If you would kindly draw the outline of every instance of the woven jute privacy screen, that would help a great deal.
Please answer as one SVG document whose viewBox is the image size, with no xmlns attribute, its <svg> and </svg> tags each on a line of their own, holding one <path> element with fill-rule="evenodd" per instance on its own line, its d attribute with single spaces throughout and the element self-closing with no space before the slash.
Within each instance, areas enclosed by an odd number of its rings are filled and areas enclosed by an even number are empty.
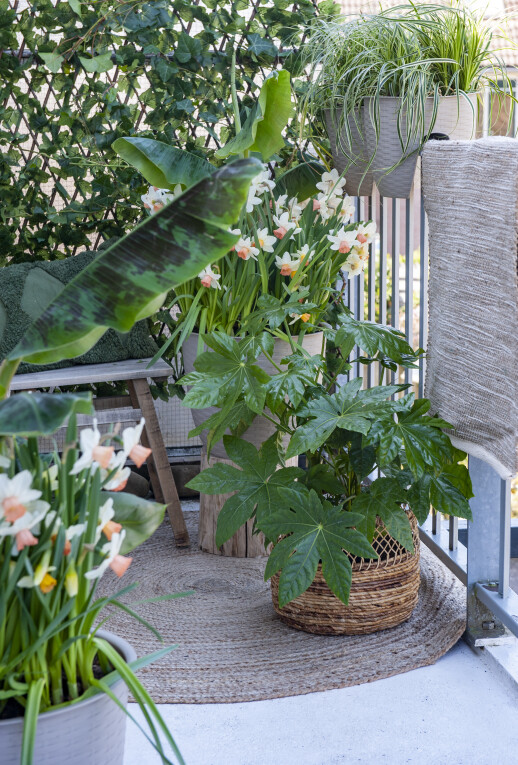
<svg viewBox="0 0 518 765">
<path fill-rule="evenodd" d="M 429 335 L 425 394 L 432 401 L 432 411 L 436 411 L 455 427 L 454 443 L 469 453 L 485 460 L 505 479 L 517 473 L 518 395 L 518 297 L 517 272 L 518 222 L 518 140 L 494 137 L 471 142 L 429 142 L 422 154 L 422 184 L 425 208 L 429 222 L 430 269 L 429 278 Z"/>
</svg>

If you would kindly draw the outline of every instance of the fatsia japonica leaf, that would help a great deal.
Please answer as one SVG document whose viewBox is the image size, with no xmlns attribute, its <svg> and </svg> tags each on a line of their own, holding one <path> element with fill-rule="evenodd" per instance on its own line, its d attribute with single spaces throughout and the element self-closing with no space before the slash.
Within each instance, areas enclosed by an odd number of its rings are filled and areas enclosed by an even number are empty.
<svg viewBox="0 0 518 765">
<path fill-rule="evenodd" d="M 368 441 L 377 447 L 378 461 L 380 467 L 393 461 L 403 447 L 407 464 L 417 479 L 432 469 L 441 469 L 453 459 L 454 449 L 448 436 L 442 432 L 442 428 L 451 428 L 450 424 L 437 417 L 431 417 L 427 415 L 431 403 L 424 398 L 412 402 L 413 394 L 405 398 L 409 404 L 404 411 L 397 411 L 396 419 L 385 417 L 375 422 L 368 435 Z"/>
<path fill-rule="evenodd" d="M 304 470 L 294 467 L 276 469 L 281 462 L 274 436 L 267 440 L 258 452 L 255 446 L 242 439 L 226 435 L 223 440 L 228 457 L 239 467 L 226 466 L 224 470 L 220 464 L 205 470 L 189 482 L 188 487 L 209 494 L 237 493 L 228 499 L 218 517 L 216 543 L 219 546 L 229 539 L 243 524 L 255 515 L 258 523 L 268 517 L 271 512 L 286 502 L 279 492 L 282 487 L 289 496 L 304 489 L 303 485 L 295 480 L 304 476 Z"/>
<path fill-rule="evenodd" d="M 201 353 L 194 362 L 195 372 L 182 378 L 180 382 L 187 385 L 194 384 L 183 399 L 183 404 L 192 408 L 203 408 L 209 405 L 217 405 L 224 407 L 234 402 L 242 395 L 245 403 L 256 414 L 262 413 L 266 395 L 264 384 L 269 380 L 269 375 L 254 362 L 262 349 L 258 343 L 251 343 L 246 339 L 238 342 L 222 332 L 214 332 L 204 337 L 205 343 L 214 349 Z M 215 426 L 222 418 L 221 412 L 219 416 L 210 425 Z"/>
<path fill-rule="evenodd" d="M 209 177 L 216 169 L 206 160 L 188 152 L 154 139 L 135 136 L 119 138 L 111 145 L 117 154 L 129 164 L 136 168 L 151 185 L 159 188 L 173 190 L 178 183 L 188 188 L 203 179 Z"/>
<path fill-rule="evenodd" d="M 401 487 L 397 480 L 392 478 L 378 478 L 352 501 L 351 507 L 353 512 L 361 514 L 362 521 L 359 527 L 371 542 L 374 537 L 376 526 L 376 516 L 380 517 L 389 532 L 403 547 L 412 552 L 414 548 L 410 523 L 406 514 L 401 505 L 406 499 L 405 491 Z"/>
<path fill-rule="evenodd" d="M 258 522 L 258 527 L 271 539 L 289 535 L 275 546 L 266 567 L 265 580 L 281 569 L 279 584 L 279 606 L 283 606 L 303 593 L 311 584 L 314 579 L 319 562 L 321 562 L 323 576 L 332 592 L 347 605 L 349 596 L 352 574 L 352 567 L 347 552 L 355 556 L 376 559 L 378 556 L 364 535 L 353 527 L 363 520 L 359 514 L 344 511 L 326 501 L 322 502 L 314 490 L 289 495 L 281 489 L 286 506 Z"/>
<path fill-rule="evenodd" d="M 398 390 L 398 386 L 380 386 L 374 389 L 361 391 L 362 382 L 361 378 L 356 378 L 339 388 L 335 394 L 321 396 L 298 410 L 297 414 L 298 418 L 307 418 L 308 422 L 298 427 L 290 441 L 286 456 L 291 457 L 309 451 L 314 451 L 322 446 L 337 428 L 367 435 L 373 421 L 381 416 L 394 411 L 398 406 L 397 402 L 386 401 L 388 397 Z"/>
<path fill-rule="evenodd" d="M 341 314 L 340 319 L 342 325 L 336 334 L 334 343 L 339 347 L 343 345 L 349 346 L 353 339 L 355 344 L 372 356 L 379 352 L 384 356 L 398 362 L 409 357 L 416 358 L 416 354 L 406 340 L 403 333 L 390 326 L 368 321 L 358 320 L 348 314 Z"/>
<path fill-rule="evenodd" d="M 23 338 L 7 358 L 12 361 L 22 359 L 34 363 L 49 363 L 84 354 L 110 327 L 122 332 L 128 332 L 135 322 L 152 314 L 161 306 L 170 289 L 194 277 L 205 267 L 222 257 L 236 241 L 236 236 L 229 233 L 229 227 L 236 220 L 246 198 L 250 181 L 260 171 L 260 163 L 253 159 L 240 160 L 218 170 L 210 177 L 199 182 L 154 215 L 148 217 L 127 235 L 99 254 L 95 260 L 72 280 L 31 326 Z"/>
<path fill-rule="evenodd" d="M 75 414 L 93 414 L 92 394 L 88 392 L 81 393 L 65 393 L 60 395 L 40 393 L 19 393 L 0 402 L 0 436 L 16 436 L 27 437 L 52 434 L 65 423 L 69 416 Z"/>
<path fill-rule="evenodd" d="M 257 100 L 248 115 L 240 131 L 224 146 L 217 151 L 215 156 L 219 158 L 225 158 L 231 155 L 240 154 L 246 151 L 257 152 L 262 156 L 263 161 L 267 161 L 270 157 L 284 146 L 284 140 L 282 133 L 292 114 L 290 75 L 286 70 L 280 70 L 271 74 L 264 82 Z"/>
</svg>

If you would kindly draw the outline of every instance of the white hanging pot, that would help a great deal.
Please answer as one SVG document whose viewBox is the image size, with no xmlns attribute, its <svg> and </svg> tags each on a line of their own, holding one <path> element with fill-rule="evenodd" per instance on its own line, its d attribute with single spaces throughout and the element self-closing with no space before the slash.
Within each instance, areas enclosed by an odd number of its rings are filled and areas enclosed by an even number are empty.
<svg viewBox="0 0 518 765">
<path fill-rule="evenodd" d="M 372 160 L 372 173 L 381 197 L 409 198 L 412 190 L 420 147 L 430 127 L 433 111 L 433 99 L 425 99 L 424 114 L 419 124 L 417 112 L 408 115 L 404 110 L 400 113 L 401 101 L 398 97 L 383 96 L 378 99 L 379 109 L 377 115 L 374 106 L 374 98 L 365 98 L 363 120 L 367 154 Z"/>
<path fill-rule="evenodd" d="M 324 116 L 332 153 L 334 167 L 341 173 L 345 173 L 346 185 L 346 192 L 352 196 L 371 195 L 373 186 L 373 177 L 369 167 L 369 155 L 366 150 L 365 137 L 357 127 L 363 125 L 363 106 L 360 111 L 356 111 L 354 115 L 347 115 L 346 119 L 350 132 L 349 138 L 344 127 L 339 125 L 340 117 L 339 111 L 325 110 Z"/>
</svg>

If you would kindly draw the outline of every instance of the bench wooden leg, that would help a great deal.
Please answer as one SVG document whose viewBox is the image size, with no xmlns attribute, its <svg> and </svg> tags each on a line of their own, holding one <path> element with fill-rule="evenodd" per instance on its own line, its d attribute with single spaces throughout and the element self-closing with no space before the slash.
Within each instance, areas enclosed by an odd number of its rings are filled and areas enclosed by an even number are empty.
<svg viewBox="0 0 518 765">
<path fill-rule="evenodd" d="M 160 428 L 152 396 L 146 379 L 127 380 L 133 407 L 140 409 L 145 420 L 145 425 L 142 435 L 142 444 L 152 450 L 152 454 L 147 461 L 149 473 L 156 500 L 167 505 L 167 510 L 175 538 L 176 547 L 190 547 L 190 541 L 176 487 L 169 463 Z"/>
</svg>

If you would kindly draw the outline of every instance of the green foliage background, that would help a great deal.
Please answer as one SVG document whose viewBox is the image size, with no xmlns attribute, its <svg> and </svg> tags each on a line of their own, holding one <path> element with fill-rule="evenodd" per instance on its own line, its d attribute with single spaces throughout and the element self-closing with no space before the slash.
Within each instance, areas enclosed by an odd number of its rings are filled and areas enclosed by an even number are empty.
<svg viewBox="0 0 518 765">
<path fill-rule="evenodd" d="M 337 12 L 332 0 L 299 0 L 295 3 L 284 0 L 223 0 L 85 0 L 34 0 L 22 11 L 15 0 L 0 0 L 0 264 L 65 257 L 109 238 L 122 235 L 143 216 L 139 196 L 145 191 L 140 175 L 116 156 L 110 147 L 116 138 L 137 133 L 167 141 L 201 155 L 210 156 L 228 138 L 230 124 L 229 69 L 234 37 L 238 48 L 238 89 L 244 96 L 244 106 L 263 76 L 280 64 L 295 74 L 297 59 L 290 51 L 300 43 L 304 26 L 318 13 Z"/>
</svg>

